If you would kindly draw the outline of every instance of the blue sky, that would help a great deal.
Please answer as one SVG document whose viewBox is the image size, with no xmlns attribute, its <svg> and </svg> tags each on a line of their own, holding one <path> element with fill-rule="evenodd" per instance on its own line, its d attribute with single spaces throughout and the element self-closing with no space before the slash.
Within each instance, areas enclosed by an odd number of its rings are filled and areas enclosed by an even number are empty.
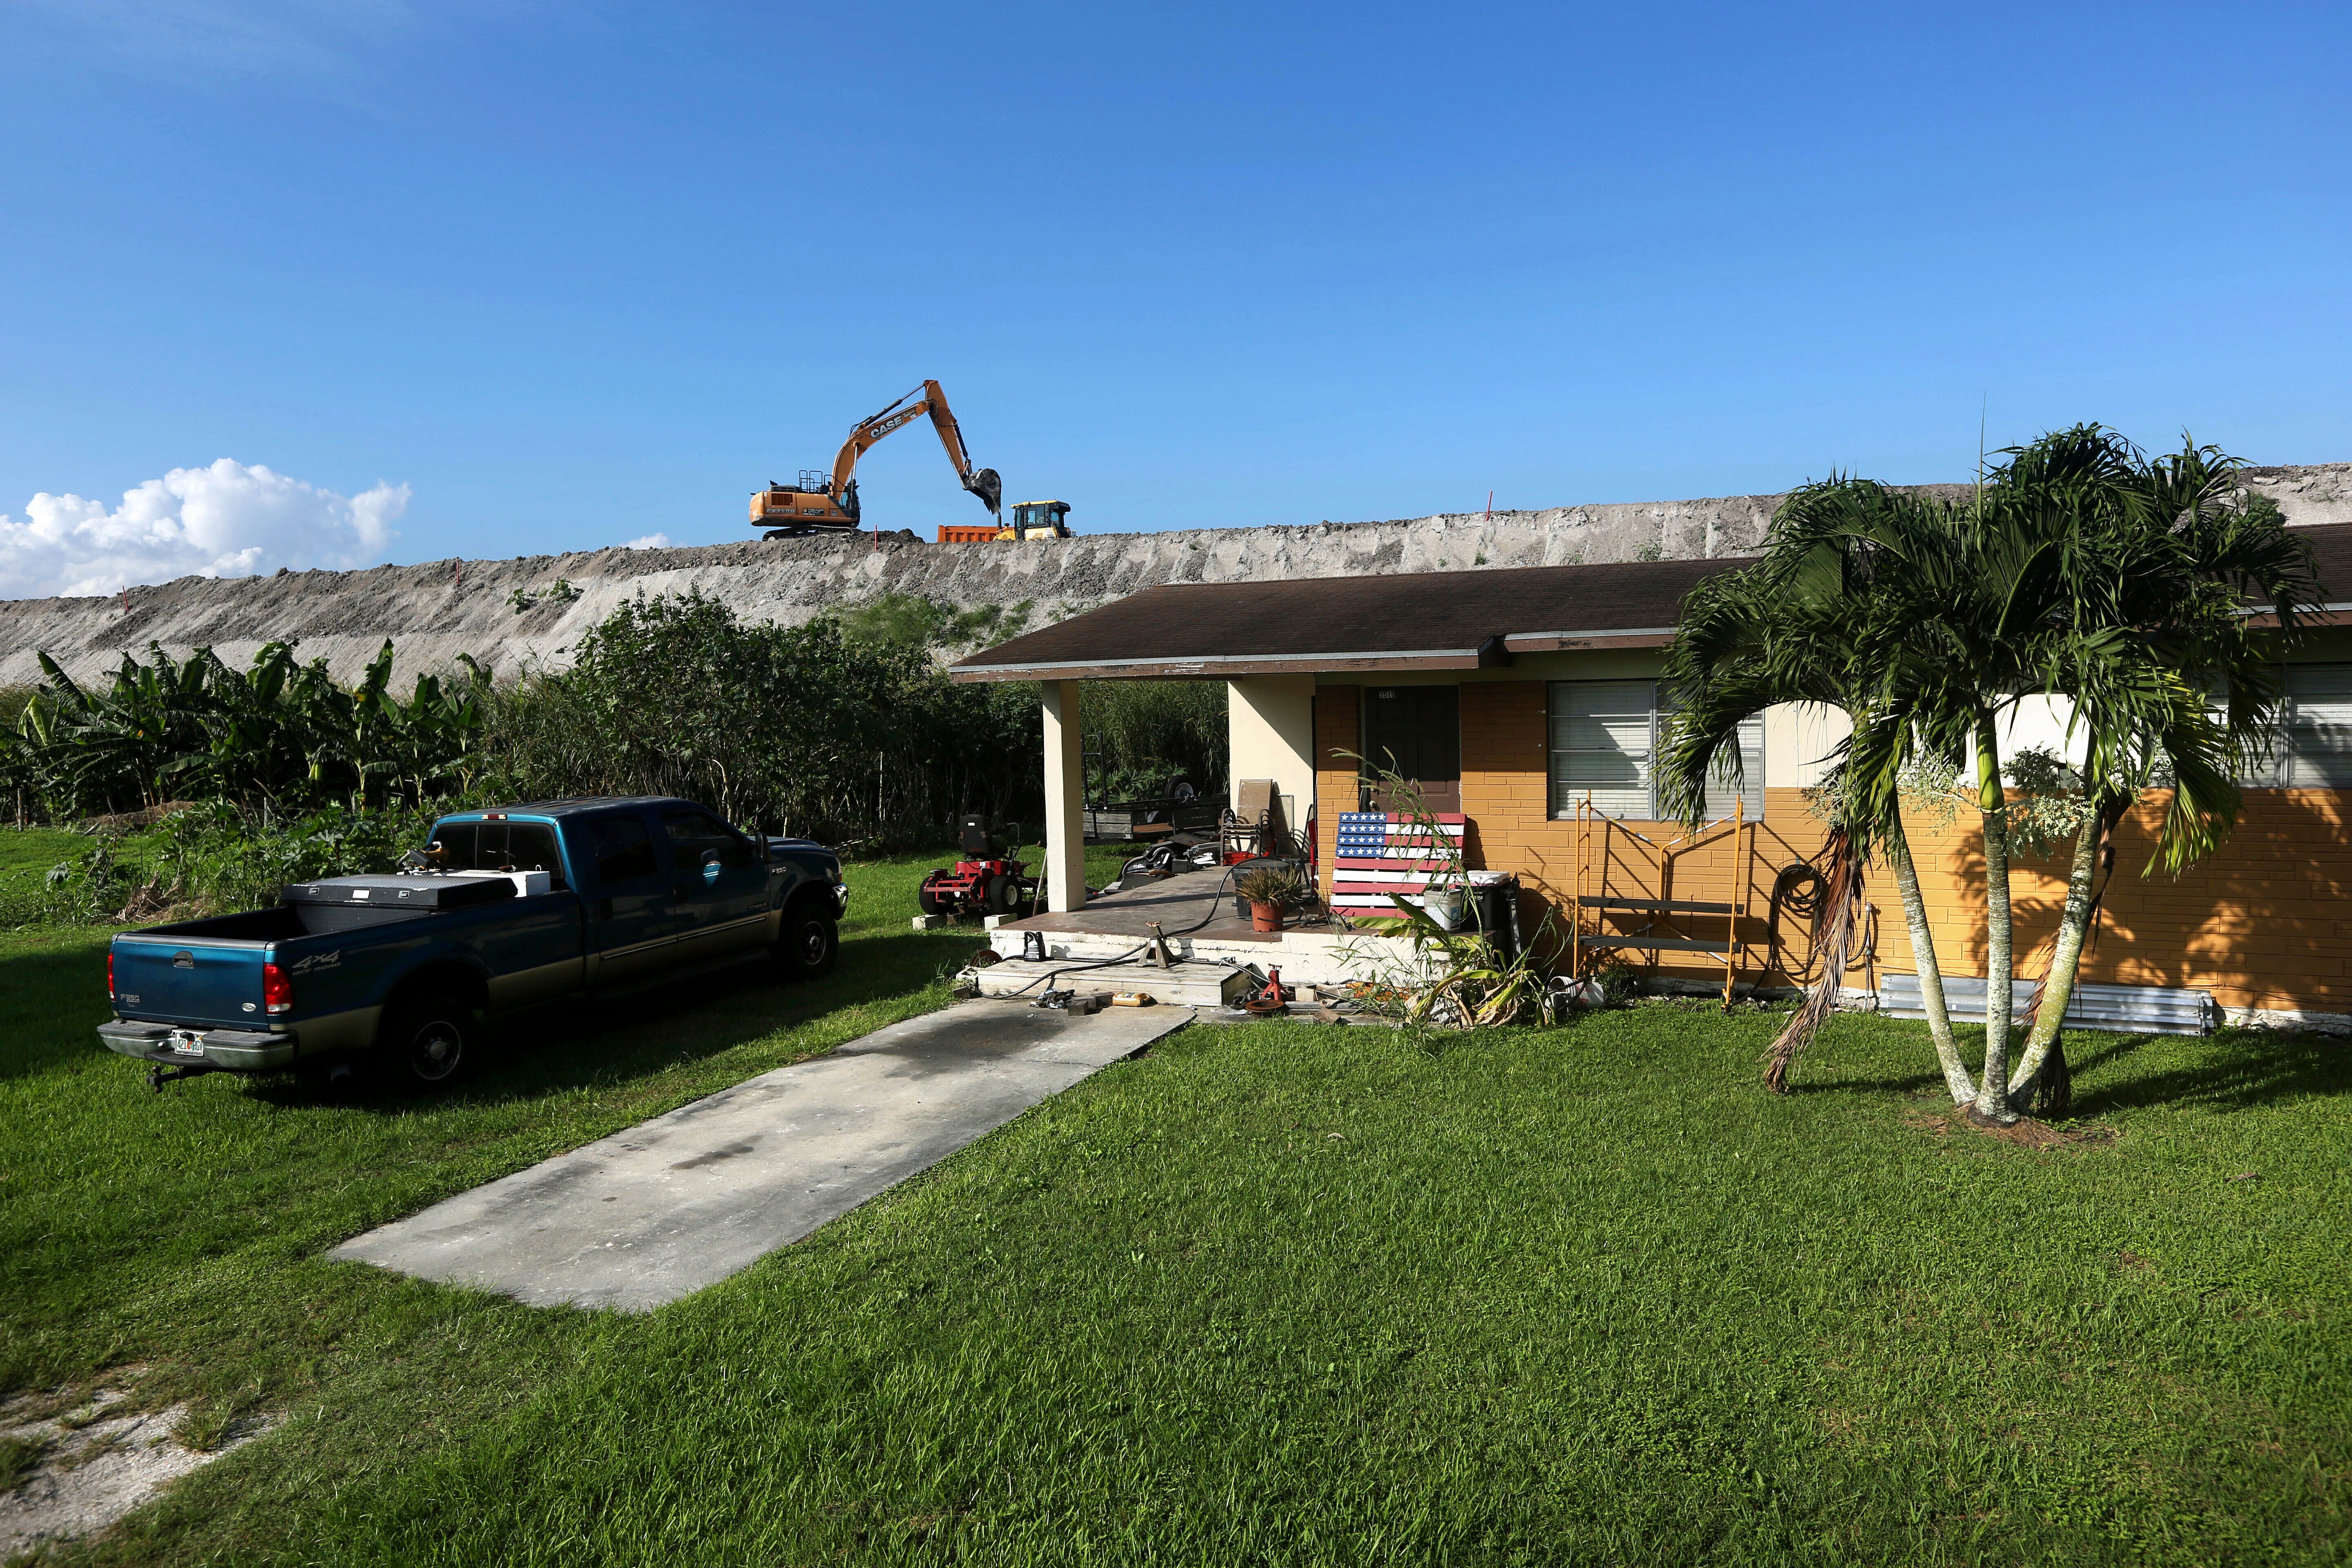
<svg viewBox="0 0 2352 1568">
<path fill-rule="evenodd" d="M 2156 445 L 2190 430 L 2258 462 L 2352 458 L 2352 12 L 2340 5 L 1854 7 L 666 6 L 16 0 L 0 7 L 0 510 L 23 534 L 37 493 L 88 498 L 129 571 L 157 570 L 121 541 L 212 484 L 218 559 L 232 559 L 248 491 L 283 502 L 242 560 L 428 559 L 593 547 L 657 532 L 683 543 L 746 539 L 745 493 L 828 459 L 850 423 L 929 375 L 946 384 L 978 459 L 1003 472 L 1009 495 L 1066 498 L 1082 531 L 1375 518 L 1480 508 L 1768 491 L 1838 467 L 1900 482 L 1965 476 L 1984 408 L 1992 445 L 2090 418 Z M 860 474 L 869 519 L 919 530 L 982 517 L 919 426 L 877 447 Z M 132 504 L 122 495 L 177 469 L 201 476 Z M 23 556 L 18 592 L 68 564 Z"/>
</svg>

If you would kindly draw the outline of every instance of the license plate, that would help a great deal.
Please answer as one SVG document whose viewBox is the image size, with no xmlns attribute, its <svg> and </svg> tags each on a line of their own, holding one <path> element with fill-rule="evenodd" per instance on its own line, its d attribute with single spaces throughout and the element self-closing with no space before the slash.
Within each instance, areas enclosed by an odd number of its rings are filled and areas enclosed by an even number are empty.
<svg viewBox="0 0 2352 1568">
<path fill-rule="evenodd" d="M 199 1058 L 204 1054 L 200 1037 L 190 1034 L 175 1034 L 168 1037 L 168 1045 L 173 1053 Z"/>
</svg>

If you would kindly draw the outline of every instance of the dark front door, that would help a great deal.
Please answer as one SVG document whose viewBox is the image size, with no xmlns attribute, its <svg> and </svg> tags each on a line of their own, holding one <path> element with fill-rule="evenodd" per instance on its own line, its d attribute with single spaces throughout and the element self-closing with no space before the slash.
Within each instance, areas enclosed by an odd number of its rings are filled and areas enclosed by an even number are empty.
<svg viewBox="0 0 2352 1568">
<path fill-rule="evenodd" d="M 1447 684 L 1365 688 L 1364 756 L 1373 764 L 1390 769 L 1416 784 L 1430 810 L 1448 814 L 1461 812 L 1458 688 Z M 1394 812 L 1402 808 L 1387 787 L 1372 782 L 1365 790 L 1366 809 Z"/>
</svg>

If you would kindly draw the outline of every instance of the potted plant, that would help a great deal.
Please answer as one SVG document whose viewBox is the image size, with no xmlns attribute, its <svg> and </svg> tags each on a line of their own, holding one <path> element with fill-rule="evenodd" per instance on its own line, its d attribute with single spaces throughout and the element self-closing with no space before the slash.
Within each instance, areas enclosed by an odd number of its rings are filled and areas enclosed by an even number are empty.
<svg viewBox="0 0 2352 1568">
<path fill-rule="evenodd" d="M 1235 890 L 1251 907 L 1253 931 L 1270 932 L 1283 931 L 1285 907 L 1298 896 L 1303 887 L 1295 870 L 1287 867 L 1264 867 L 1243 874 L 1235 882 Z"/>
</svg>

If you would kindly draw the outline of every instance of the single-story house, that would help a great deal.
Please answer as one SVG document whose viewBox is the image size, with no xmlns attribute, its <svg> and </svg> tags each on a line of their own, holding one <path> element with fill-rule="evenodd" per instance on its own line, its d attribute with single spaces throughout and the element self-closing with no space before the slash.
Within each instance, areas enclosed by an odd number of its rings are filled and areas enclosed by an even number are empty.
<svg viewBox="0 0 2352 1568">
<path fill-rule="evenodd" d="M 1745 559 L 1648 562 L 1155 587 L 960 660 L 954 680 L 1042 682 L 1051 901 L 1061 911 L 1083 901 L 1080 744 L 1085 682 L 1139 679 L 1219 679 L 1229 686 L 1230 777 L 1273 781 L 1289 825 L 1314 819 L 1323 893 L 1346 890 L 1338 836 L 1341 815 L 1381 809 L 1354 755 L 1387 755 L 1420 784 L 1433 809 L 1460 816 L 1468 866 L 1517 876 L 1525 924 L 1681 939 L 1638 950 L 1656 975 L 1719 980 L 1727 931 L 1754 981 L 1773 942 L 1771 892 L 1783 869 L 1816 852 L 1822 832 L 1805 798 L 1844 729 L 1843 713 L 1791 706 L 1753 720 L 1741 743 L 1746 785 L 1708 803 L 1714 826 L 1696 837 L 1657 816 L 1651 763 L 1661 724 L 1659 671 L 1687 590 Z M 2098 942 L 2083 972 L 2088 982 L 2201 989 L 2238 1015 L 2352 1016 L 2352 523 L 2307 528 L 2336 615 L 2287 657 L 2293 712 L 2272 774 L 2250 783 L 2242 824 L 2223 851 L 2179 877 L 2141 876 L 2159 807 L 2143 805 L 2126 825 Z M 1909 825 L 1948 974 L 1982 976 L 1980 837 L 1965 811 L 1940 824 L 1925 813 Z M 2020 859 L 2015 875 L 2020 975 L 2037 975 L 2063 894 L 2063 864 Z M 1899 901 L 1883 872 L 1873 880 L 1876 969 L 1901 974 L 1913 967 Z M 2059 745 L 2063 710 L 2056 700 L 2036 700 L 2016 717 L 2009 745 Z M 1656 908 L 1667 900 L 1731 905 L 1728 916 Z M 1784 912 L 1778 939 L 1801 962 L 1805 944 Z"/>
</svg>

